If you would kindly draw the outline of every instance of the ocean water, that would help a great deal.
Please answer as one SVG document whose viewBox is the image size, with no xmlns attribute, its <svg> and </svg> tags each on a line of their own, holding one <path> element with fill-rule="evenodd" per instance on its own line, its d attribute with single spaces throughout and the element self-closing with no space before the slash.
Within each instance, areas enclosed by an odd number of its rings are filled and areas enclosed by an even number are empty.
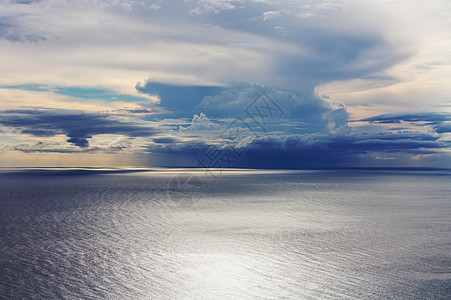
<svg viewBox="0 0 451 300">
<path fill-rule="evenodd" d="M 435 170 L 337 170 L 305 171 L 226 171 L 210 175 L 201 171 L 165 171 L 137 172 L 106 170 L 64 170 L 21 170 L 0 172 L 0 298 L 5 299 L 262 299 L 451 299 L 451 172 Z"/>
</svg>

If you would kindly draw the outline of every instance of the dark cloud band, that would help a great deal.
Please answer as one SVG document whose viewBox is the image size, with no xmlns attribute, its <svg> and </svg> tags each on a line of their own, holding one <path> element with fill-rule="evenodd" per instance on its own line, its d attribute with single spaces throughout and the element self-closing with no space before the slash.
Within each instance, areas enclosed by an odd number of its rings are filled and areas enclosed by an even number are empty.
<svg viewBox="0 0 451 300">
<path fill-rule="evenodd" d="M 108 134 L 113 134 L 124 135 L 130 137 L 150 137 L 156 134 L 159 130 L 153 127 L 143 125 L 131 122 L 120 121 L 109 115 L 96 113 L 91 113 L 58 109 L 25 109 L 23 110 L 18 109 L 14 110 L 7 110 L 1 112 L 0 124 L 4 126 L 17 129 L 24 134 L 28 134 L 39 137 L 48 137 L 63 134 L 68 137 L 67 142 L 71 143 L 81 148 L 85 148 L 89 146 L 89 140 L 93 135 Z"/>
</svg>

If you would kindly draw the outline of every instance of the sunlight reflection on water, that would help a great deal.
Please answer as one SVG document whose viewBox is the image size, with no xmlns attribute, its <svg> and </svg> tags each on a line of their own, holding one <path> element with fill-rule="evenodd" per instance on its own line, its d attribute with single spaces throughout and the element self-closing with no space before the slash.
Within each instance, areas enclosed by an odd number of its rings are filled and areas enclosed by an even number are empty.
<svg viewBox="0 0 451 300">
<path fill-rule="evenodd" d="M 223 173 L 218 181 L 213 183 L 204 174 L 196 173 L 202 181 L 203 196 L 191 205 L 173 205 L 168 197 L 168 188 L 175 172 L 154 172 L 107 174 L 76 174 L 72 176 L 28 174 L 0 175 L 1 257 L 0 296 L 7 298 L 110 298 L 114 299 L 161 298 L 167 299 L 182 298 L 210 299 L 215 298 L 321 298 L 448 299 L 451 291 L 451 256 L 449 228 L 451 224 L 450 174 L 446 172 L 355 171 L 255 172 L 232 171 Z"/>
</svg>

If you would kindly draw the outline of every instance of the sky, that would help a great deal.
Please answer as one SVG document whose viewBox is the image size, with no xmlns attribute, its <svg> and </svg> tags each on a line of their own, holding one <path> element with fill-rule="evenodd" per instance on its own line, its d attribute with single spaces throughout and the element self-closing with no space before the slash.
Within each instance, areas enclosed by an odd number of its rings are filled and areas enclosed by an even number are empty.
<svg viewBox="0 0 451 300">
<path fill-rule="evenodd" d="M 447 0 L 418 1 L 350 0 L 325 1 L 265 0 L 73 0 L 0 0 L 0 167 L 154 167 L 265 168 L 410 167 L 451 168 L 451 2 Z"/>
</svg>

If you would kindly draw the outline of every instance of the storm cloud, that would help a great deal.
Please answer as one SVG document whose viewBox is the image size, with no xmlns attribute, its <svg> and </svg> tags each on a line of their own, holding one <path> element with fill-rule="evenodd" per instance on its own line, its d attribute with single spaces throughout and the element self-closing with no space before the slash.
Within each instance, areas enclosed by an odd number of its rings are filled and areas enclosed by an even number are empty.
<svg viewBox="0 0 451 300">
<path fill-rule="evenodd" d="M 200 141 L 181 143 L 170 143 L 148 146 L 148 151 L 152 153 L 160 153 L 183 157 L 189 160 L 192 165 L 214 167 L 219 165 L 223 167 L 270 168 L 334 167 L 341 167 L 349 165 L 358 165 L 363 157 L 374 154 L 374 157 L 386 157 L 392 155 L 434 155 L 446 151 L 450 146 L 450 142 L 439 140 L 441 136 L 415 132 L 402 132 L 400 133 L 380 133 L 370 134 L 366 133 L 328 134 L 294 134 L 290 135 L 282 134 L 268 134 L 261 137 L 253 136 L 245 143 L 235 143 L 223 140 L 206 142 Z M 223 155 L 222 163 L 216 160 L 212 160 L 213 153 L 217 153 L 214 157 L 219 158 Z"/>
</svg>

